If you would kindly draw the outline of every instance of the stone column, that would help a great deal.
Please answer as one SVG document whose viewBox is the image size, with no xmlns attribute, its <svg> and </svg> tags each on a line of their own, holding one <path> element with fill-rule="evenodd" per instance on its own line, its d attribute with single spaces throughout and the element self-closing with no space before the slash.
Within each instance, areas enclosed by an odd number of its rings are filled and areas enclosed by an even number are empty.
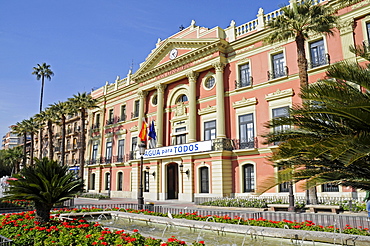
<svg viewBox="0 0 370 246">
<path fill-rule="evenodd" d="M 167 85 L 162 84 L 158 84 L 157 86 L 156 84 L 157 94 L 157 125 L 156 123 L 157 127 L 156 131 L 157 137 L 157 146 L 155 147 L 162 147 L 163 145 L 163 131 L 164 127 L 163 123 L 164 113 L 164 93 L 166 86 Z"/>
<path fill-rule="evenodd" d="M 216 62 L 211 65 L 215 68 L 216 74 L 216 110 L 217 114 L 216 127 L 216 138 L 226 138 L 225 121 L 225 117 L 224 90 L 224 86 L 223 73 L 225 64 L 221 62 Z"/>
<path fill-rule="evenodd" d="M 189 99 L 188 97 L 189 103 L 189 137 L 188 142 L 195 142 L 197 141 L 196 136 L 196 126 L 197 124 L 196 119 L 197 115 L 196 104 L 196 84 L 197 78 L 199 75 L 199 73 L 192 71 L 186 74 L 187 78 L 188 76 L 189 84 Z"/>
<path fill-rule="evenodd" d="M 356 55 L 351 52 L 348 47 L 350 46 L 354 46 L 354 39 L 353 35 L 354 25 L 355 24 L 353 19 L 348 19 L 350 20 L 343 20 L 340 24 L 339 26 L 340 34 L 342 45 L 343 59 L 346 60 L 350 60 L 355 61 L 356 57 Z"/>
<path fill-rule="evenodd" d="M 138 127 L 139 133 L 142 127 L 142 124 L 144 116 L 144 109 L 145 97 L 147 96 L 147 92 L 145 91 L 139 90 L 137 94 L 138 94 L 140 102 L 139 105 L 139 112 L 138 123 Z"/>
</svg>

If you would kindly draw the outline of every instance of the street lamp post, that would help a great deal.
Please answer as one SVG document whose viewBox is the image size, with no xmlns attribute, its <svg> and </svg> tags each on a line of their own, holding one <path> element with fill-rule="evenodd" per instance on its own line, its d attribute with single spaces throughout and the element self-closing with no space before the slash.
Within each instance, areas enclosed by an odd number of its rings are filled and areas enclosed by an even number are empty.
<svg viewBox="0 0 370 246">
<path fill-rule="evenodd" d="M 143 209 L 144 202 L 143 191 L 143 157 L 145 153 L 145 150 L 146 146 L 144 142 L 141 142 L 139 145 L 140 163 L 140 167 L 139 182 L 138 199 L 138 207 L 139 209 Z"/>
</svg>

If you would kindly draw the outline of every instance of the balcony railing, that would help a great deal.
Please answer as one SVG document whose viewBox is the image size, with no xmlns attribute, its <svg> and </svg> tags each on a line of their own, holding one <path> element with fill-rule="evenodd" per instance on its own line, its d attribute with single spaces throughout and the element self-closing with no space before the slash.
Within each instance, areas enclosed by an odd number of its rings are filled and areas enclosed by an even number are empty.
<svg viewBox="0 0 370 246">
<path fill-rule="evenodd" d="M 55 146 L 54 149 L 55 152 L 60 152 L 61 151 L 61 147 L 59 146 Z"/>
<path fill-rule="evenodd" d="M 308 65 L 308 66 L 310 69 L 325 65 L 329 65 L 330 63 L 330 56 L 327 52 L 325 55 L 317 58 L 318 59 L 312 60 L 310 61 Z"/>
<path fill-rule="evenodd" d="M 117 117 L 117 121 L 115 122 L 122 122 L 126 121 L 127 116 L 126 115 L 122 115 L 119 117 Z"/>
<path fill-rule="evenodd" d="M 255 138 L 243 139 L 233 139 L 232 142 L 233 140 L 234 149 L 236 150 L 245 149 L 249 149 L 258 148 L 258 141 L 257 137 L 253 137 Z"/>
<path fill-rule="evenodd" d="M 100 128 L 100 124 L 93 124 L 91 129 L 93 130 L 98 129 Z"/>
<path fill-rule="evenodd" d="M 139 116 L 139 112 L 131 112 L 131 119 L 138 118 Z"/>
<path fill-rule="evenodd" d="M 106 125 L 109 125 L 114 124 L 114 119 L 110 119 L 106 120 Z"/>
<path fill-rule="evenodd" d="M 284 77 L 288 76 L 288 67 L 286 66 L 282 67 L 284 68 L 278 69 L 274 69 L 273 71 L 269 71 L 267 72 L 268 76 L 268 80 L 272 80 L 277 78 Z"/>
<path fill-rule="evenodd" d="M 236 81 L 235 79 L 235 89 L 246 87 L 253 85 L 253 77 L 249 77 L 247 80 L 241 81 Z"/>
<path fill-rule="evenodd" d="M 112 162 L 115 163 L 120 162 L 121 163 L 125 162 L 125 155 L 121 156 L 113 156 L 112 158 Z"/>
</svg>

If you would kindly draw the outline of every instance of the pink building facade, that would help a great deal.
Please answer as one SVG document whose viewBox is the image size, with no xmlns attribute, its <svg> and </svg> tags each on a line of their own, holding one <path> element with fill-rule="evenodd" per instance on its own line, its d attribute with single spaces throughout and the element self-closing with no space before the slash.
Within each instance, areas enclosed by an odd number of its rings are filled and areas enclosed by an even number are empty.
<svg viewBox="0 0 370 246">
<path fill-rule="evenodd" d="M 190 201 L 207 197 L 240 197 L 253 196 L 258 188 L 270 177 L 276 175 L 276 170 L 267 159 L 277 147 L 266 145 L 262 136 L 268 131 L 264 125 L 273 118 L 286 115 L 290 106 L 300 103 L 296 45 L 293 40 L 272 44 L 263 42 L 270 30 L 264 26 L 267 20 L 279 14 L 279 10 L 266 14 L 260 9 L 256 19 L 239 26 L 232 21 L 227 29 L 216 27 L 211 29 L 199 26 L 194 21 L 186 28 L 158 43 L 135 73 L 130 72 L 124 80 L 117 77 L 115 82 L 104 86 L 92 92 L 92 96 L 99 101 L 99 108 L 89 111 L 89 133 L 86 157 L 88 159 L 85 172 L 86 189 L 93 193 L 108 193 L 113 197 L 137 198 L 140 179 L 140 156 L 137 152 L 138 137 L 144 119 L 149 126 L 153 122 L 157 140 L 148 140 L 146 152 L 143 159 L 143 187 L 145 199 L 156 200 L 176 199 Z M 348 46 L 369 41 L 370 11 L 368 0 L 339 10 L 341 25 L 332 36 L 318 35 L 310 37 L 306 43 L 306 51 L 309 64 L 309 82 L 314 82 L 325 77 L 325 72 L 330 64 L 343 60 L 363 61 L 348 51 Z M 329 186 L 318 187 L 319 196 L 351 196 L 351 187 Z M 268 191 L 266 195 L 288 196 L 288 185 L 280 185 Z M 303 194 L 304 190 L 297 186 L 293 188 L 296 194 Z M 336 1 L 323 1 L 319 3 L 336 5 Z"/>
</svg>

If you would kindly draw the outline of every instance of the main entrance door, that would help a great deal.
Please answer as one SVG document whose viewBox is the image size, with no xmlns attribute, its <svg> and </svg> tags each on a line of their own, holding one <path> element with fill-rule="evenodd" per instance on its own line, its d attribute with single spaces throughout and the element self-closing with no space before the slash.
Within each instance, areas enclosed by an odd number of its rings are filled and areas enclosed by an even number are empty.
<svg viewBox="0 0 370 246">
<path fill-rule="evenodd" d="M 167 199 L 178 199 L 178 166 L 176 163 L 172 163 L 172 164 L 167 165 Z"/>
</svg>

